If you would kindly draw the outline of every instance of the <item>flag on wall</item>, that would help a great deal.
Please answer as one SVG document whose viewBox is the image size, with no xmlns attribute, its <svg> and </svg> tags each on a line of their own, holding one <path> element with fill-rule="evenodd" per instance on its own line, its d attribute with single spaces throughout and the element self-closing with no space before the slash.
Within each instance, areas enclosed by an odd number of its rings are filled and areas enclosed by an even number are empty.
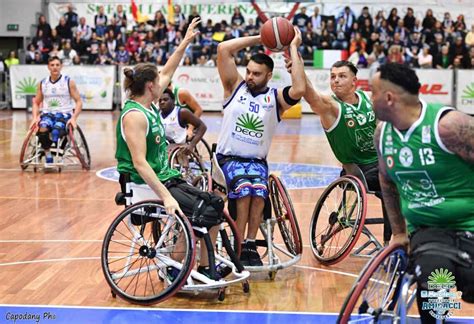
<svg viewBox="0 0 474 324">
<path fill-rule="evenodd" d="M 139 9 L 134 0 L 131 0 L 131 7 L 132 15 L 135 21 L 139 23 L 148 21 L 148 16 L 144 15 L 142 15 Z"/>
<path fill-rule="evenodd" d="M 168 0 L 168 22 L 173 25 L 174 25 L 175 21 L 174 21 L 175 19 L 174 14 L 175 16 L 173 2 L 172 0 Z"/>
<path fill-rule="evenodd" d="M 313 56 L 313 66 L 316 68 L 326 69 L 331 68 L 331 67 L 336 61 L 343 60 L 347 60 L 348 56 L 348 54 L 346 50 L 315 50 Z"/>
</svg>

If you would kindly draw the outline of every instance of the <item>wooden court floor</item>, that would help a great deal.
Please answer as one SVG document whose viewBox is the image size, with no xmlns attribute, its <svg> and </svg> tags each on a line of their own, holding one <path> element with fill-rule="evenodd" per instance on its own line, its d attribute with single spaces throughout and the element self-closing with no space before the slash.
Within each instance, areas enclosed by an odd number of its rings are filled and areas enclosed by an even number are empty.
<svg viewBox="0 0 474 324">
<path fill-rule="evenodd" d="M 23 111 L 0 111 L 0 304 L 89 306 L 136 307 L 120 299 L 113 299 L 101 270 L 100 257 L 102 240 L 109 225 L 122 208 L 115 205 L 114 197 L 119 188 L 117 183 L 106 181 L 96 176 L 96 170 L 114 166 L 115 128 L 118 112 L 84 112 L 80 117 L 79 123 L 84 132 L 91 151 L 92 167 L 90 171 L 64 170 L 60 173 L 24 171 L 19 168 L 19 153 L 29 122 L 29 116 Z M 302 260 L 295 266 L 279 271 L 274 282 L 268 279 L 267 272 L 253 275 L 250 282 L 251 294 L 244 294 L 239 285 L 229 287 L 225 300 L 219 303 L 213 294 L 202 293 L 196 296 L 178 295 L 163 303 L 150 307 L 244 310 L 319 312 L 338 312 L 357 275 L 367 260 L 350 256 L 340 263 L 329 267 L 322 266 L 314 259 L 309 246 L 309 223 L 315 203 L 322 192 L 322 188 L 289 190 L 303 236 L 304 250 Z M 274 138 L 269 158 L 271 162 L 301 163 L 327 165 L 338 165 L 321 130 L 318 118 L 312 115 L 305 115 L 302 120 L 283 121 L 282 128 Z M 461 311 L 455 311 L 454 316 L 474 316 L 474 307 L 463 302 Z M 369 215 L 380 215 L 380 207 L 377 198 L 369 197 Z M 205 137 L 210 143 L 217 139 L 216 127 L 210 127 Z M 380 239 L 381 226 L 370 227 Z M 205 114 L 204 120 L 215 119 L 217 114 Z"/>
</svg>

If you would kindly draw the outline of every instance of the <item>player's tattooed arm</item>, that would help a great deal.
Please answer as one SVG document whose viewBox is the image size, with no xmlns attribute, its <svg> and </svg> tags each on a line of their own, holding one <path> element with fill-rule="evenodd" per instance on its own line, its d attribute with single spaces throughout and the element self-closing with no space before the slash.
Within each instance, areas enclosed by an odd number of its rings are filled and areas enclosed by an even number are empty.
<svg viewBox="0 0 474 324">
<path fill-rule="evenodd" d="M 381 131 L 383 124 L 379 123 L 377 126 L 374 137 L 375 146 L 377 150 L 379 167 L 379 181 L 381 186 L 383 198 L 383 202 L 388 215 L 393 235 L 393 240 L 406 246 L 408 246 L 408 240 L 405 220 L 401 213 L 399 193 L 395 184 L 391 179 L 387 172 L 387 166 L 380 150 L 380 144 Z"/>
<path fill-rule="evenodd" d="M 448 150 L 453 152 L 469 163 L 474 164 L 474 118 L 458 111 L 450 111 L 440 119 L 438 129 L 441 140 Z"/>
</svg>

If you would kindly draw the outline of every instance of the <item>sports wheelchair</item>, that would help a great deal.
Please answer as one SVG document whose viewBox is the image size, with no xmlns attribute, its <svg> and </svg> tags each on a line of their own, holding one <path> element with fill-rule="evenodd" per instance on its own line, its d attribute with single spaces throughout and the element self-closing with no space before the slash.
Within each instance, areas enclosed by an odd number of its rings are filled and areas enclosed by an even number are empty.
<svg viewBox="0 0 474 324">
<path fill-rule="evenodd" d="M 289 194 L 281 181 L 276 175 L 270 174 L 269 179 L 269 197 L 266 201 L 263 216 L 263 221 L 260 225 L 261 238 L 257 237 L 256 243 L 258 252 L 263 261 L 264 266 L 246 266 L 245 269 L 254 272 L 268 271 L 268 275 L 271 280 L 275 279 L 277 271 L 296 264 L 301 258 L 303 250 L 302 239 L 295 213 Z M 227 193 L 227 187 L 224 174 L 218 163 L 217 158 L 214 152 L 211 164 L 212 189 Z M 234 220 L 236 217 L 235 210 L 229 208 Z M 279 231 L 274 231 L 277 224 Z"/>
<path fill-rule="evenodd" d="M 369 257 L 382 248 L 382 245 L 366 226 L 372 224 L 385 224 L 383 218 L 366 218 L 367 208 L 367 194 L 377 194 L 369 189 L 364 174 L 356 164 L 343 164 L 346 175 L 335 180 L 326 188 L 315 206 L 310 224 L 310 241 L 313 254 L 318 261 L 325 265 L 331 265 L 340 262 L 351 252 L 362 232 L 368 240 L 355 250 L 353 255 L 358 256 Z M 384 231 L 389 230 L 384 226 Z"/>
<path fill-rule="evenodd" d="M 90 170 L 91 162 L 89 148 L 82 130 L 78 124 L 76 128 L 69 124 L 66 135 L 61 137 L 58 141 L 55 146 L 51 147 L 50 150 L 54 159 L 54 163 L 50 163 L 46 164 L 44 160 L 45 153 L 37 137 L 38 125 L 36 124 L 31 127 L 22 145 L 19 162 L 22 169 L 25 170 L 31 165 L 36 173 L 38 168 L 55 168 L 60 172 L 63 167 L 76 166 L 80 166 L 85 170 Z"/>
<path fill-rule="evenodd" d="M 235 224 L 228 214 L 224 213 L 225 221 L 220 224 L 216 243 L 213 245 L 207 228 L 192 226 L 187 217 L 183 217 L 178 214 L 170 215 L 166 214 L 162 201 L 156 199 L 139 201 L 143 197 L 140 186 L 132 188 L 131 182 L 121 179 L 122 191 L 116 195 L 116 204 L 125 205 L 126 209 L 117 216 L 108 229 L 103 242 L 101 258 L 103 272 L 112 292 L 114 298 L 118 295 L 129 302 L 145 305 L 161 302 L 172 296 L 180 290 L 195 292 L 207 290 L 217 290 L 218 301 L 224 300 L 226 286 L 241 281 L 244 293 L 248 293 L 250 289 L 248 279 L 250 273 L 244 269 L 239 260 L 241 241 Z M 196 243 L 196 237 L 203 238 L 207 248 L 210 267 L 209 268 L 209 277 L 193 269 L 196 258 L 199 254 L 201 242 Z"/>
</svg>

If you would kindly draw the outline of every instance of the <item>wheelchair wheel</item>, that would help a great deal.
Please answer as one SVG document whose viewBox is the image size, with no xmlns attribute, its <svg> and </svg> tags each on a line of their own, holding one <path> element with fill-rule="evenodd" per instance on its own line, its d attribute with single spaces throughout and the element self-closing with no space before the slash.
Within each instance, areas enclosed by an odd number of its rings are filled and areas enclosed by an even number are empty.
<svg viewBox="0 0 474 324">
<path fill-rule="evenodd" d="M 90 154 L 87 142 L 83 133 L 78 124 L 74 129 L 70 124 L 68 129 L 70 142 L 76 156 L 80 162 L 83 169 L 90 170 L 91 162 Z"/>
<path fill-rule="evenodd" d="M 25 170 L 30 164 L 32 162 L 39 160 L 41 157 L 42 149 L 37 139 L 36 134 L 38 128 L 35 126 L 29 130 L 25 139 L 22 145 L 22 149 L 21 149 L 19 162 L 22 169 Z"/>
<path fill-rule="evenodd" d="M 390 245 L 379 252 L 363 269 L 353 286 L 342 307 L 338 318 L 337 323 L 347 323 L 350 319 L 352 311 L 356 308 L 357 314 L 367 314 L 373 317 L 374 322 L 388 318 L 393 318 L 395 316 L 394 311 L 398 298 L 402 279 L 408 265 L 408 257 L 405 249 L 400 245 Z"/>
<path fill-rule="evenodd" d="M 234 257 L 239 260 L 241 252 L 241 240 L 236 224 L 227 212 L 224 212 L 225 220 L 220 226 L 219 234 L 218 234 L 215 246 L 216 248 L 216 253 L 222 257 L 232 262 Z M 231 271 L 232 269 L 222 262 L 216 261 L 216 268 L 219 274 L 223 277 L 227 276 Z M 232 251 L 229 254 L 229 249 Z M 231 255 L 232 252 L 235 255 Z"/>
<path fill-rule="evenodd" d="M 201 191 L 212 192 L 212 180 L 210 176 L 207 172 L 205 172 L 195 177 L 192 181 L 192 186 L 193 186 L 201 190 Z"/>
<path fill-rule="evenodd" d="M 200 175 L 205 172 L 205 168 L 197 154 L 193 152 L 189 155 L 186 155 L 183 151 L 184 148 L 182 146 L 178 146 L 170 153 L 169 157 L 169 161 L 170 167 L 179 170 L 182 175 L 184 180 L 191 184 L 193 184 L 194 179 Z"/>
<path fill-rule="evenodd" d="M 157 200 L 140 202 L 127 208 L 119 214 L 109 227 L 103 242 L 101 259 L 103 272 L 107 281 L 111 288 L 113 293 L 130 302 L 145 305 L 163 301 L 170 297 L 184 285 L 191 271 L 194 263 L 195 244 L 193 230 L 188 220 L 178 215 L 168 215 L 164 212 L 162 203 Z"/>
<path fill-rule="evenodd" d="M 200 158 L 203 163 L 209 162 L 210 163 L 212 155 L 211 148 L 207 142 L 204 138 L 200 138 L 202 139 L 197 143 L 195 150 L 195 151 Z"/>
<path fill-rule="evenodd" d="M 279 229 L 288 252 L 295 256 L 301 254 L 303 249 L 301 234 L 290 197 L 288 193 L 278 177 L 274 175 L 269 175 L 269 188 L 271 201 Z"/>
<path fill-rule="evenodd" d="M 352 176 L 343 176 L 330 184 L 325 190 L 319 199 L 315 207 L 310 224 L 310 240 L 312 252 L 318 261 L 326 265 L 334 264 L 342 260 L 350 253 L 361 233 L 363 228 L 367 207 L 367 202 L 365 189 L 360 180 Z"/>
</svg>

